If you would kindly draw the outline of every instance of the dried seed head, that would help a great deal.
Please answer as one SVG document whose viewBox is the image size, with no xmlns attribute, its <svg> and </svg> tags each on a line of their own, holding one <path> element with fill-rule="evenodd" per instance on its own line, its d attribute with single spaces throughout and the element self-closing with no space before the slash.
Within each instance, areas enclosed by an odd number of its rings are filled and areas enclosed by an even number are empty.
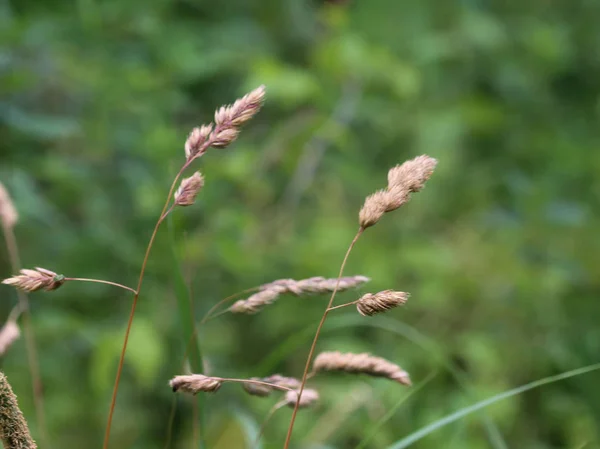
<svg viewBox="0 0 600 449">
<path fill-rule="evenodd" d="M 20 330 L 18 325 L 14 320 L 10 319 L 11 320 L 7 321 L 0 331 L 0 355 L 3 355 L 7 350 L 20 336 Z"/>
<path fill-rule="evenodd" d="M 193 128 L 186 141 L 185 146 L 185 152 L 186 158 L 189 162 L 189 160 L 200 156 L 205 152 L 208 145 L 205 145 L 212 130 L 213 126 L 211 122 L 209 125 L 202 125 L 201 127 L 197 127 Z"/>
<path fill-rule="evenodd" d="M 303 280 L 285 279 L 277 280 L 261 286 L 261 291 L 251 296 L 245 300 L 240 300 L 233 304 L 229 310 L 234 313 L 240 313 L 253 314 L 259 311 L 262 307 L 270 304 L 276 301 L 281 294 L 293 294 L 297 296 L 329 293 L 334 290 L 337 282 L 337 278 L 327 279 L 323 277 L 314 277 Z M 370 278 L 363 276 L 350 276 L 341 278 L 338 289 L 339 292 L 351 289 L 370 281 Z"/>
<path fill-rule="evenodd" d="M 3 284 L 10 285 L 25 291 L 31 292 L 43 289 L 47 291 L 55 290 L 65 282 L 64 276 L 42 268 L 37 267 L 35 270 L 27 269 L 20 270 L 20 274 L 4 280 L 2 282 Z"/>
<path fill-rule="evenodd" d="M 174 392 L 181 391 L 195 395 L 199 392 L 215 392 L 222 386 L 222 379 L 207 376 L 200 374 L 192 374 L 190 375 L 183 375 L 177 376 L 170 380 L 169 383 Z"/>
<path fill-rule="evenodd" d="M 211 142 L 213 147 L 218 148 L 225 148 L 230 144 L 238 137 L 239 133 L 239 129 L 231 127 L 233 128 L 217 128 L 211 135 Z"/>
<path fill-rule="evenodd" d="M 244 382 L 242 385 L 243 389 L 249 394 L 255 396 L 261 397 L 265 397 L 270 395 L 272 391 L 272 387 L 267 385 L 254 383 L 250 382 Z M 264 379 L 253 377 L 248 380 L 259 381 L 264 381 Z"/>
<path fill-rule="evenodd" d="M 258 292 L 245 300 L 239 300 L 232 305 L 229 310 L 233 313 L 239 313 L 252 314 L 256 313 L 264 306 L 273 303 L 278 297 L 281 291 L 280 289 L 269 289 Z"/>
<path fill-rule="evenodd" d="M 301 280 L 285 279 L 278 280 L 264 285 L 260 288 L 267 289 L 271 289 L 275 287 L 284 287 L 283 293 L 290 293 L 298 296 L 316 294 L 321 294 L 333 292 L 337 284 L 337 278 L 332 278 L 328 279 L 319 276 Z M 340 278 L 338 292 L 345 291 L 359 286 L 371 280 L 364 276 L 349 276 Z"/>
<path fill-rule="evenodd" d="M 14 205 L 8 192 L 5 188 L 1 182 L 0 184 L 0 220 L 3 226 L 7 228 L 11 228 L 17 223 L 18 219 L 18 214 Z"/>
<path fill-rule="evenodd" d="M 408 201 L 411 193 L 420 191 L 433 172 L 437 164 L 437 160 L 426 155 L 421 155 L 389 170 L 388 175 L 388 185 L 385 190 L 381 190 L 367 197 L 363 206 L 359 213 L 359 223 L 361 228 L 365 229 L 377 223 L 384 213 L 397 209 Z"/>
<path fill-rule="evenodd" d="M 220 107 L 215 113 L 215 122 L 218 127 L 228 128 L 233 127 L 239 127 L 249 120 L 259 111 L 264 99 L 265 93 L 265 86 L 262 85 L 257 88 L 236 101 L 232 105 Z"/>
<path fill-rule="evenodd" d="M 410 379 L 408 373 L 400 368 L 399 366 L 380 357 L 373 356 L 367 353 L 356 354 L 352 353 L 343 353 L 336 351 L 331 352 L 323 352 L 316 357 L 313 363 L 313 373 L 328 371 L 338 371 L 356 374 L 365 374 L 377 377 L 383 377 L 400 383 L 404 385 L 411 385 Z"/>
<path fill-rule="evenodd" d="M 174 195 L 175 204 L 181 206 L 188 206 L 193 204 L 197 195 L 202 188 L 204 184 L 204 179 L 200 172 L 195 172 L 191 177 L 183 179 L 180 186 Z"/>
<path fill-rule="evenodd" d="M 401 188 L 410 193 L 419 191 L 424 187 L 425 183 L 431 176 L 437 164 L 437 160 L 426 155 L 421 155 L 389 170 L 388 175 L 388 189 L 397 188 Z"/>
<path fill-rule="evenodd" d="M 271 383 L 282 387 L 295 389 L 299 388 L 301 384 L 300 380 L 292 377 L 288 377 L 277 374 L 275 374 L 268 377 L 261 379 L 265 382 Z"/>
<path fill-rule="evenodd" d="M 313 389 L 304 389 L 301 396 L 299 404 L 299 408 L 305 408 L 314 405 L 319 399 L 319 395 L 317 391 Z M 294 408 L 298 399 L 298 395 L 299 391 L 288 391 L 285 396 L 284 400 L 286 405 L 292 408 Z"/>
<path fill-rule="evenodd" d="M 409 297 L 409 293 L 390 290 L 386 290 L 374 294 L 368 293 L 362 296 L 357 303 L 357 309 L 360 314 L 364 316 L 371 316 L 383 312 L 401 305 L 405 304 Z"/>
<path fill-rule="evenodd" d="M 364 204 L 359 213 L 359 223 L 361 227 L 365 229 L 377 223 L 386 211 L 391 201 L 391 200 L 388 190 L 380 190 L 367 197 Z"/>
</svg>

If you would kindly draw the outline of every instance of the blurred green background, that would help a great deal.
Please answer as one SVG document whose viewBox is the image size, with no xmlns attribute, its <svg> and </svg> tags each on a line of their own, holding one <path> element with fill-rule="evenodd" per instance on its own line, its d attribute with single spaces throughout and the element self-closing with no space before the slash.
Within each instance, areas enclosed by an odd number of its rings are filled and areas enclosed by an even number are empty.
<svg viewBox="0 0 600 449">
<path fill-rule="evenodd" d="M 357 214 L 365 196 L 384 186 L 389 167 L 423 153 L 439 158 L 439 167 L 423 192 L 364 234 L 351 256 L 345 273 L 369 275 L 373 280 L 359 292 L 344 293 L 337 301 L 351 301 L 360 293 L 391 288 L 413 293 L 407 305 L 382 316 L 363 319 L 351 308 L 331 313 L 319 350 L 368 351 L 395 361 L 409 371 L 416 386 L 432 373 L 438 374 L 400 406 L 365 447 L 383 448 L 438 418 L 512 387 L 600 360 L 600 175 L 600 27 L 600 2 L 559 0 L 494 1 L 382 0 L 325 3 L 293 0 L 77 0 L 1 0 L 0 5 L 0 180 L 10 190 L 21 216 L 16 231 L 25 267 L 41 266 L 69 276 L 104 278 L 135 286 L 145 247 L 173 176 L 184 161 L 183 144 L 191 128 L 211 120 L 214 109 L 265 83 L 267 103 L 228 150 L 210 150 L 196 165 L 207 181 L 196 205 L 174 212 L 171 237 L 165 225 L 152 253 L 128 351 L 113 428 L 111 448 L 165 448 L 173 395 L 166 382 L 181 371 L 185 342 L 176 298 L 177 264 L 191 292 L 196 320 L 221 298 L 277 278 L 336 277 L 343 254 L 357 229 Z M 55 292 L 30 295 L 52 448 L 100 448 L 122 339 L 132 298 L 124 291 L 99 285 L 70 283 Z M 600 448 L 600 382 L 596 372 L 521 394 L 450 425 L 414 444 L 414 448 Z M 201 329 L 200 340 L 209 373 L 222 376 L 300 375 L 326 297 L 285 298 L 254 316 L 223 315 Z M 386 380 L 330 375 L 313 381 L 323 397 L 317 408 L 300 412 L 294 435 L 295 448 L 354 448 L 409 391 Z M 252 447 L 251 438 L 275 400 L 248 397 L 237 385 L 225 385 L 216 395 L 204 396 L 208 449 Z M 39 437 L 24 342 L 21 338 L 1 360 L 35 436 Z M 170 448 L 195 447 L 192 399 L 178 398 Z M 268 425 L 262 446 L 281 448 L 291 413 L 283 408 Z M 2 286 L 0 312 L 6 317 L 17 300 L 13 289 Z M 12 274 L 5 249 L 0 252 L 1 276 Z"/>
</svg>

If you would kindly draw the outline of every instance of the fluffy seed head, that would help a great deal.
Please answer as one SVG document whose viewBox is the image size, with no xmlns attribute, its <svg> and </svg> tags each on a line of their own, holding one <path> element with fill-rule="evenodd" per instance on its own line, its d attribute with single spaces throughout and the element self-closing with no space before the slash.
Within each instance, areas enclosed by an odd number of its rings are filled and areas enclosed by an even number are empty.
<svg viewBox="0 0 600 449">
<path fill-rule="evenodd" d="M 204 179 L 200 172 L 195 172 L 191 177 L 183 179 L 180 186 L 174 194 L 175 204 L 179 206 L 188 206 L 193 204 L 197 195 L 204 185 Z"/>
<path fill-rule="evenodd" d="M 19 327 L 15 321 L 11 319 L 5 323 L 0 332 L 0 355 L 3 355 L 7 350 L 20 336 L 20 331 Z"/>
<path fill-rule="evenodd" d="M 199 392 L 215 392 L 222 386 L 222 380 L 218 378 L 215 378 L 199 374 L 192 374 L 190 375 L 183 375 L 177 376 L 170 380 L 169 383 L 174 392 L 181 391 L 195 395 Z"/>
<path fill-rule="evenodd" d="M 16 224 L 18 220 L 18 214 L 14 205 L 8 192 L 5 188 L 1 182 L 0 184 L 0 221 L 4 227 L 8 228 L 12 228 Z"/>
<path fill-rule="evenodd" d="M 386 290 L 374 294 L 368 293 L 362 296 L 357 303 L 357 309 L 360 314 L 364 316 L 371 316 L 389 310 L 398 306 L 405 304 L 409 297 L 409 293 L 390 290 Z"/>
<path fill-rule="evenodd" d="M 336 371 L 357 374 L 365 374 L 377 377 L 383 377 L 395 381 L 404 385 L 411 385 L 410 378 L 407 372 L 403 370 L 397 365 L 387 360 L 380 357 L 373 356 L 367 353 L 356 354 L 352 353 L 343 353 L 336 351 L 331 352 L 323 352 L 316 357 L 313 363 L 313 373 L 332 371 Z"/>
<path fill-rule="evenodd" d="M 239 129 L 231 127 L 229 128 L 218 128 L 211 134 L 211 138 L 212 146 L 216 148 L 224 148 L 233 142 L 237 138 L 239 134 Z"/>
<path fill-rule="evenodd" d="M 259 311 L 263 307 L 276 301 L 281 294 L 293 294 L 298 296 L 329 293 L 334 290 L 337 282 L 336 278 L 328 279 L 321 277 L 314 277 L 303 280 L 285 279 L 277 280 L 267 284 L 263 284 L 260 288 L 261 290 L 245 300 L 240 300 L 233 304 L 229 310 L 234 313 L 240 313 L 253 314 Z M 340 279 L 338 291 L 343 291 L 357 287 L 366 282 L 370 281 L 370 278 L 363 276 L 349 276 Z"/>
<path fill-rule="evenodd" d="M 193 158 L 201 156 L 202 153 L 205 152 L 208 145 L 205 145 L 212 130 L 213 126 L 211 122 L 209 125 L 202 125 L 201 127 L 197 127 L 193 128 L 186 141 L 185 146 L 185 154 L 188 161 Z"/>
<path fill-rule="evenodd" d="M 251 382 L 244 382 L 242 385 L 243 389 L 249 394 L 255 396 L 261 397 L 265 397 L 270 395 L 272 391 L 272 387 L 263 384 L 259 384 Z M 259 381 L 263 381 L 265 380 L 255 377 L 253 377 L 248 380 Z"/>
<path fill-rule="evenodd" d="M 243 97 L 237 100 L 232 105 L 220 107 L 215 113 L 215 122 L 218 127 L 239 127 L 249 120 L 260 110 L 265 96 L 265 86 L 261 85 Z"/>
<path fill-rule="evenodd" d="M 279 374 L 275 374 L 268 377 L 261 379 L 266 382 L 271 383 L 283 387 L 295 389 L 299 388 L 301 384 L 301 380 L 291 377 L 287 377 Z"/>
<path fill-rule="evenodd" d="M 388 185 L 386 189 L 378 191 L 366 198 L 365 202 L 359 213 L 359 223 L 361 228 L 365 229 L 377 223 L 386 212 L 390 212 L 397 209 L 407 202 L 410 198 L 411 193 L 420 191 L 432 174 L 437 164 L 437 160 L 426 155 L 421 155 L 389 170 L 388 175 Z"/>
<path fill-rule="evenodd" d="M 304 389 L 301 396 L 299 404 L 299 408 L 304 408 L 309 407 L 315 404 L 319 399 L 319 395 L 317 391 L 313 389 Z M 298 395 L 299 391 L 288 391 L 285 396 L 284 400 L 286 405 L 292 408 L 294 408 L 298 399 Z"/>
<path fill-rule="evenodd" d="M 25 291 L 31 292 L 43 289 L 47 291 L 55 290 L 65 282 L 64 276 L 42 268 L 37 267 L 35 270 L 27 269 L 20 270 L 20 274 L 4 280 L 2 282 L 3 284 L 10 285 Z"/>
<path fill-rule="evenodd" d="M 369 196 L 365 200 L 365 202 L 359 213 L 359 223 L 362 228 L 367 228 L 377 223 L 386 211 L 391 201 L 391 200 L 388 190 L 380 190 Z"/>
</svg>

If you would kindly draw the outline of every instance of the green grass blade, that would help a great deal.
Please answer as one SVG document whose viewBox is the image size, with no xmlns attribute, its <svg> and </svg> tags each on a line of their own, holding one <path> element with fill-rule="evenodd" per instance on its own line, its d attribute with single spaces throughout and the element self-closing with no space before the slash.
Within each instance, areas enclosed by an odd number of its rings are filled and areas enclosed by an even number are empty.
<svg viewBox="0 0 600 449">
<path fill-rule="evenodd" d="M 184 351 L 190 341 L 192 341 L 188 355 L 191 368 L 194 373 L 203 373 L 203 358 L 200 345 L 197 336 L 192 339 L 195 327 L 192 311 L 192 301 L 189 290 L 184 278 L 181 263 L 181 258 L 177 251 L 177 243 L 172 219 L 169 215 L 168 222 L 169 246 L 171 250 L 172 263 L 170 264 L 171 268 L 171 274 L 174 284 L 180 318 L 181 326 L 183 334 Z M 197 402 L 199 418 L 200 432 L 200 449 L 206 448 L 205 435 L 206 431 L 204 405 L 204 395 L 196 395 L 195 399 Z"/>
<path fill-rule="evenodd" d="M 401 336 L 421 348 L 429 354 L 429 358 L 435 360 L 438 365 L 446 369 L 454 378 L 461 388 L 468 393 L 470 388 L 468 379 L 444 354 L 435 341 L 422 333 L 415 328 L 399 320 L 385 317 L 378 317 L 367 320 L 361 316 L 345 314 L 331 317 L 322 332 L 326 333 L 347 328 L 361 326 L 384 330 Z M 289 354 L 298 350 L 302 345 L 307 344 L 314 335 L 314 329 L 307 328 L 291 336 L 275 348 L 260 364 L 256 372 L 265 375 L 272 374 L 277 365 L 283 361 Z M 490 418 L 485 414 L 480 418 L 490 444 L 495 449 L 506 449 L 507 447 L 498 429 Z"/>
<path fill-rule="evenodd" d="M 600 363 L 599 363 L 576 369 L 552 376 L 537 380 L 532 382 L 499 394 L 485 400 L 481 401 L 457 411 L 426 426 L 391 445 L 388 449 L 402 449 L 407 447 L 419 440 L 441 428 L 479 410 L 502 400 L 542 386 L 569 378 L 584 374 L 600 369 Z"/>
<path fill-rule="evenodd" d="M 360 443 L 356 447 L 356 449 L 364 449 L 367 445 L 378 432 L 385 423 L 390 420 L 403 403 L 427 385 L 438 373 L 437 371 L 433 371 L 422 381 L 417 385 L 410 389 L 407 394 L 403 397 L 375 424 L 365 438 L 362 439 Z"/>
</svg>

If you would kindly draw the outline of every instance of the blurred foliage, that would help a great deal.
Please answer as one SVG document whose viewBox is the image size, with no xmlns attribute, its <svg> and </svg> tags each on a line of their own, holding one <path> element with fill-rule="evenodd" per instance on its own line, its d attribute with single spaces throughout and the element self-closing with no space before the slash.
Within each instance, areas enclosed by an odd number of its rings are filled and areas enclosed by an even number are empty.
<svg viewBox="0 0 600 449">
<path fill-rule="evenodd" d="M 214 109 L 262 83 L 267 86 L 267 104 L 230 149 L 210 151 L 196 164 L 207 180 L 196 206 L 176 211 L 173 224 L 197 320 L 222 297 L 277 278 L 334 277 L 357 226 L 357 213 L 365 196 L 385 185 L 388 167 L 425 152 L 441 160 L 432 180 L 409 204 L 366 232 L 351 255 L 346 273 L 373 277 L 365 292 L 393 288 L 413 293 L 407 306 L 380 318 L 361 318 L 348 308 L 332 314 L 319 348 L 371 352 L 400 363 L 417 384 L 437 369 L 439 375 L 407 400 L 376 435 L 368 447 L 380 448 L 463 406 L 530 381 L 600 360 L 600 238 L 600 137 L 600 2 L 557 0 L 497 1 L 380 0 L 326 3 L 291 0 L 143 0 L 1 0 L 0 11 L 0 179 L 12 193 L 22 218 L 16 230 L 24 265 L 44 267 L 71 276 L 104 278 L 134 286 L 148 239 L 172 179 L 183 160 L 183 143 L 191 127 L 210 120 Z M 56 291 L 31 296 L 51 438 L 55 448 L 98 447 L 102 438 L 118 356 L 131 299 L 128 293 L 101 285 L 71 283 Z M 167 227 L 159 233 L 134 324 L 116 411 L 111 448 L 164 448 L 173 396 L 166 381 L 181 370 L 185 347 L 176 299 Z M 420 448 L 570 448 L 600 445 L 600 388 L 594 373 L 521 394 L 436 432 L 414 446 Z M 299 375 L 326 298 L 284 299 L 253 317 L 224 315 L 202 327 L 200 339 L 209 372 L 221 376 Z M 323 396 L 320 407 L 300 414 L 295 431 L 296 448 L 355 447 L 408 391 L 381 380 L 327 375 L 315 381 Z M 239 387 L 228 385 L 205 399 L 210 449 L 247 447 L 273 402 L 245 396 Z M 34 432 L 38 435 L 24 343 L 21 339 L 1 361 Z M 192 446 L 194 418 L 191 399 L 178 396 L 171 448 Z M 267 426 L 263 447 L 281 447 L 291 412 L 281 409 Z M 16 301 L 15 292 L 4 286 L 0 311 L 6 316 Z M 0 271 L 6 277 L 10 272 L 8 257 L 0 252 Z M 338 301 L 355 299 L 357 293 L 345 293 Z"/>
</svg>

